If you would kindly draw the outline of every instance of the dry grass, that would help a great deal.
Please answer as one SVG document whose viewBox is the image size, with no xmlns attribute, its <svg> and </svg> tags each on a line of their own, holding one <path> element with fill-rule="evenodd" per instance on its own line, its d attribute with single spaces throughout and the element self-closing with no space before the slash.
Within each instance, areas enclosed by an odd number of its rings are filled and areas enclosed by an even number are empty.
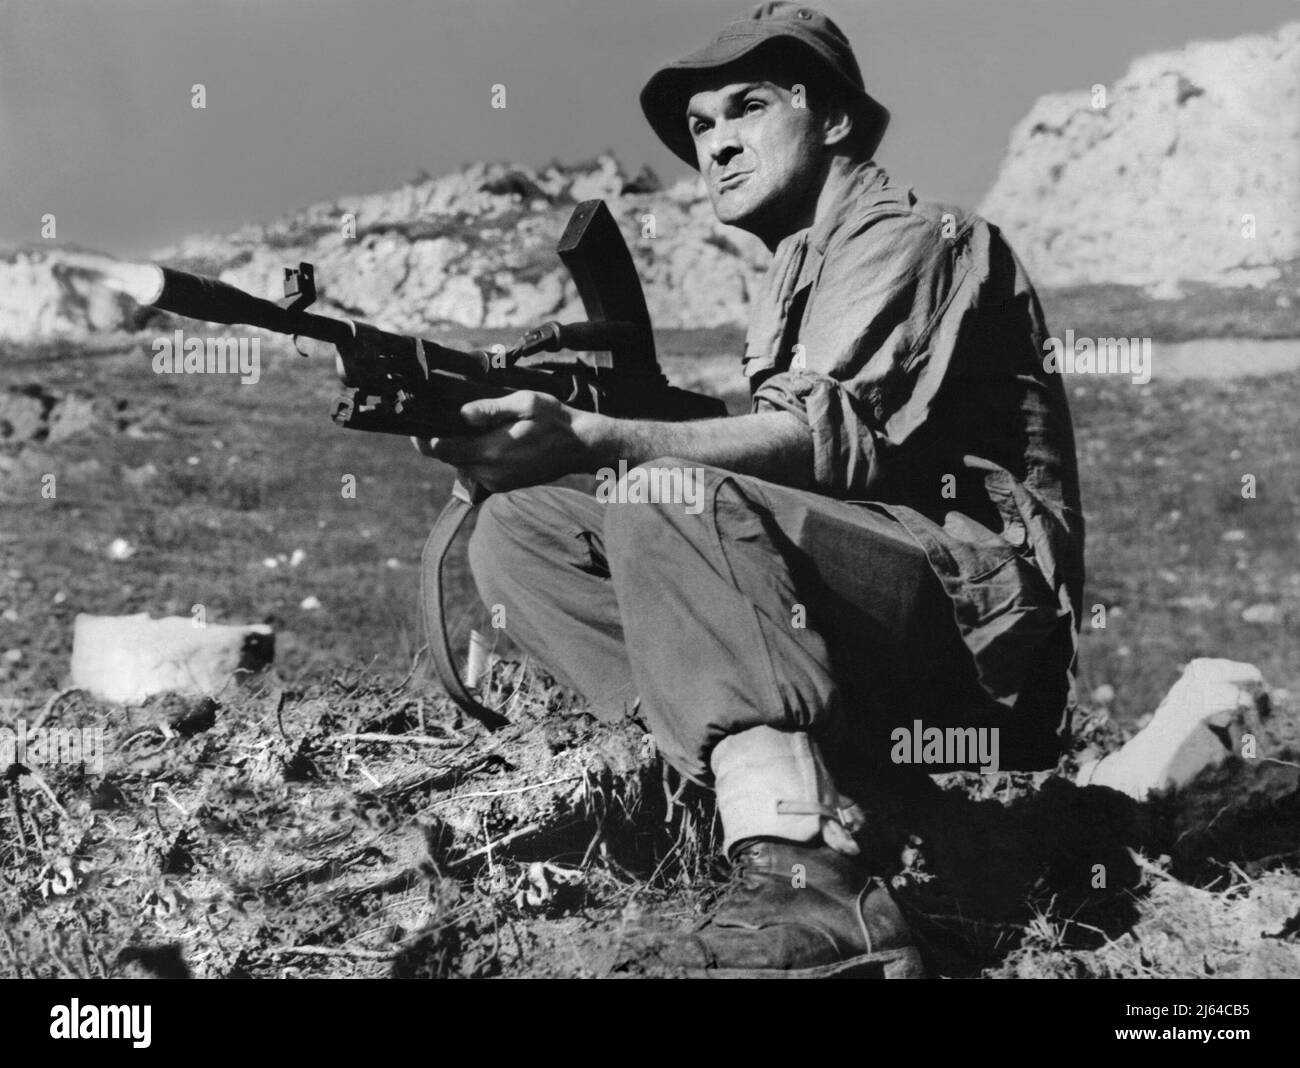
<svg viewBox="0 0 1300 1068">
<path fill-rule="evenodd" d="M 606 728 L 575 710 L 556 714 L 565 697 L 524 665 L 497 664 L 493 683 L 500 705 L 511 709 L 512 727 L 494 736 L 462 722 L 417 684 L 399 692 L 371 676 L 348 674 L 306 694 L 264 685 L 221 706 L 210 727 L 182 735 L 196 702 L 158 699 L 128 718 L 73 694 L 59 705 L 62 724 L 114 722 L 103 776 L 66 768 L 41 769 L 53 796 L 46 795 L 29 775 L 15 773 L 5 787 L 5 803 L 22 821 L 6 820 L 0 848 L 6 937 L 0 944 L 0 974 L 108 976 L 179 969 L 199 977 L 310 974 L 474 975 L 546 971 L 553 965 L 523 948 L 536 942 L 531 921 L 565 917 L 596 925 L 635 901 L 686 891 L 706 880 L 713 848 L 712 809 L 705 798 L 683 795 L 639 730 Z"/>
<path fill-rule="evenodd" d="M 510 712 L 511 727 L 494 735 L 464 721 L 415 679 L 399 688 L 366 673 L 347 672 L 307 692 L 286 691 L 272 676 L 214 709 L 211 702 L 159 698 L 128 716 L 69 693 L 52 708 L 52 721 L 66 726 L 112 722 L 108 761 L 101 777 L 79 768 L 41 768 L 48 789 L 16 770 L 5 785 L 0 974 L 11 976 L 597 976 L 609 973 L 623 931 L 685 920 L 706 907 L 722 883 L 715 862 L 717 831 L 710 797 L 682 786 L 635 723 L 601 725 L 528 663 L 496 662 L 491 685 L 493 704 Z M 1186 825 L 1215 803 L 1223 826 L 1258 826 L 1300 843 L 1300 767 L 1255 764 L 1209 775 L 1187 792 L 1142 807 L 1103 789 L 1078 790 L 1054 775 L 946 776 L 920 795 L 875 799 L 868 848 L 915 922 L 934 970 L 947 975 L 1300 975 L 1300 853 L 1265 855 L 1219 862 L 1190 845 Z"/>
</svg>

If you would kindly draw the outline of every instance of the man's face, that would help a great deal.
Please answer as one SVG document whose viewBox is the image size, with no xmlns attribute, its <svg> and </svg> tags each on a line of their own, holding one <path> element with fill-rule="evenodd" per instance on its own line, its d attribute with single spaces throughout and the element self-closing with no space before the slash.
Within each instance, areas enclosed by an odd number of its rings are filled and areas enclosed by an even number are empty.
<svg viewBox="0 0 1300 1068">
<path fill-rule="evenodd" d="M 688 102 L 687 119 L 712 205 L 720 221 L 752 232 L 771 244 L 808 222 L 800 221 L 811 212 L 824 162 L 823 129 L 815 111 L 807 106 L 796 107 L 794 93 L 784 85 L 739 73 L 723 73 L 703 82 Z"/>
</svg>

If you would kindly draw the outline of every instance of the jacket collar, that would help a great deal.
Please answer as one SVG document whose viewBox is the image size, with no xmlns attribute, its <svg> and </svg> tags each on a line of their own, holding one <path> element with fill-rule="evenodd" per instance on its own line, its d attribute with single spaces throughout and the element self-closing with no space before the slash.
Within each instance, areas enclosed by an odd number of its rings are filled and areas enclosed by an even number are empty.
<svg viewBox="0 0 1300 1068">
<path fill-rule="evenodd" d="M 890 183 L 889 175 L 872 159 L 856 164 L 851 170 L 838 195 L 831 201 L 823 218 L 811 225 L 787 235 L 774 250 L 774 260 L 781 260 L 785 255 L 796 256 L 798 251 L 792 246 L 803 245 L 806 249 L 802 262 L 800 285 L 805 278 L 814 277 L 834 233 L 853 214 L 855 206 L 861 203 L 865 194 L 886 188 Z"/>
</svg>

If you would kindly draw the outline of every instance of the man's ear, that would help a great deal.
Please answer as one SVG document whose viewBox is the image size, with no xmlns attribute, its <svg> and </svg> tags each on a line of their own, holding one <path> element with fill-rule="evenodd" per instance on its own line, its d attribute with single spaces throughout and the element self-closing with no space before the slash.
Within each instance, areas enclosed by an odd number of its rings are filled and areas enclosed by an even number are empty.
<svg viewBox="0 0 1300 1068">
<path fill-rule="evenodd" d="M 852 115 L 841 99 L 836 98 L 829 101 L 822 123 L 823 127 L 823 144 L 829 147 L 845 143 L 853 132 L 854 120 Z"/>
</svg>

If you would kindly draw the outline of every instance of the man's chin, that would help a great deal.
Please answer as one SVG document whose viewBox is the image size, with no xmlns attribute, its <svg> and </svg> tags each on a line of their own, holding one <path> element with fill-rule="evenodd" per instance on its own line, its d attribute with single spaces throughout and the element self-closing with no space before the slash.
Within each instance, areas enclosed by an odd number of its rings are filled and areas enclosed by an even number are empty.
<svg viewBox="0 0 1300 1068">
<path fill-rule="evenodd" d="M 753 203 L 737 202 L 735 198 L 724 195 L 714 199 L 713 204 L 715 215 L 721 223 L 751 232 L 751 226 L 757 224 L 761 214 Z"/>
</svg>

